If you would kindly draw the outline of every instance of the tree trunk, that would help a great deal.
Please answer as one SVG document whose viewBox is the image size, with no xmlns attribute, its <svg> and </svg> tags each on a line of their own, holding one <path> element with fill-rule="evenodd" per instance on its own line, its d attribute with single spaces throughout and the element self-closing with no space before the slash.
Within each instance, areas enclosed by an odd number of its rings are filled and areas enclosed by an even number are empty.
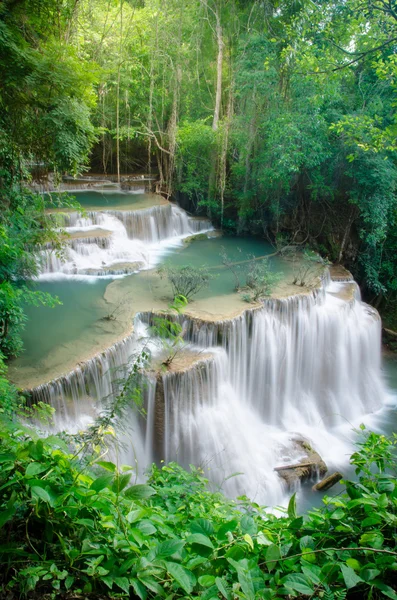
<svg viewBox="0 0 397 600">
<path fill-rule="evenodd" d="M 217 61 L 217 71 L 216 94 L 212 128 L 217 131 L 219 122 L 221 105 L 222 85 L 222 77 L 223 55 L 223 37 L 219 14 L 217 7 L 214 12 L 216 20 L 216 35 L 218 48 Z"/>
<path fill-rule="evenodd" d="M 227 154 L 229 142 L 229 135 L 231 124 L 233 109 L 233 85 L 231 81 L 229 92 L 226 120 L 224 126 L 219 164 L 219 185 L 221 205 L 221 228 L 223 228 L 224 210 L 224 194 L 226 186 L 227 174 Z"/>
<path fill-rule="evenodd" d="M 117 180 L 119 184 L 121 180 L 120 173 L 120 77 L 121 73 L 122 51 L 123 46 L 122 42 L 123 34 L 123 0 L 121 0 L 120 9 L 120 47 L 119 51 L 120 53 L 118 65 L 117 78 L 117 88 L 116 111 L 116 151 L 117 173 Z"/>
</svg>

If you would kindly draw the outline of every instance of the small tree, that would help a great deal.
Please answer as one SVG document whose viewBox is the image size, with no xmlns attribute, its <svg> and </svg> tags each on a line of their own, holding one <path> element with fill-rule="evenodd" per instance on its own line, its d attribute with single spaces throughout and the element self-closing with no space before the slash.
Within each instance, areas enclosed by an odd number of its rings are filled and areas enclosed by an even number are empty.
<svg viewBox="0 0 397 600">
<path fill-rule="evenodd" d="M 167 266 L 160 267 L 157 272 L 159 273 L 161 277 L 167 277 L 172 289 L 173 297 L 184 297 L 188 301 L 200 291 L 208 286 L 213 277 L 205 267 L 201 267 L 197 268 L 189 265 L 178 268 Z"/>
<path fill-rule="evenodd" d="M 293 285 L 310 288 L 315 286 L 325 267 L 330 264 L 328 260 L 323 258 L 318 254 L 311 251 L 306 250 L 298 256 L 297 263 L 294 259 L 294 275 L 292 281 Z"/>
<path fill-rule="evenodd" d="M 246 284 L 243 290 L 248 290 L 243 295 L 243 299 L 249 302 L 254 302 L 262 298 L 269 296 L 280 278 L 280 274 L 272 272 L 269 263 L 268 259 L 263 259 L 259 262 L 252 258 L 246 278 Z"/>
</svg>

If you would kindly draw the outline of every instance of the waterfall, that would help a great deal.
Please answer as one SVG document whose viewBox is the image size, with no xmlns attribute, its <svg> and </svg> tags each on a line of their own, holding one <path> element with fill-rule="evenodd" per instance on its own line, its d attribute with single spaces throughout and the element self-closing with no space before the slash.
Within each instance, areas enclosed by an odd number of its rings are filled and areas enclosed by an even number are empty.
<svg viewBox="0 0 397 600">
<path fill-rule="evenodd" d="M 361 301 L 355 283 L 351 282 L 326 282 L 320 290 L 287 298 L 266 300 L 261 308 L 247 309 L 237 318 L 214 323 L 187 316 L 180 316 L 187 345 L 181 352 L 204 351 L 206 356 L 192 363 L 189 368 L 148 374 L 144 394 L 147 417 L 144 423 L 131 408 L 130 431 L 122 435 L 134 450 L 124 457 L 124 461 L 137 460 L 142 471 L 153 460 L 177 461 L 187 467 L 190 463 L 203 466 L 208 477 L 231 496 L 245 494 L 259 502 L 274 504 L 281 502 L 285 493 L 283 482 L 273 470 L 275 466 L 302 458 L 293 440 L 299 435 L 307 439 L 325 460 L 335 465 L 343 463 L 350 449 L 343 437 L 362 416 L 380 408 L 386 396 L 380 368 L 380 322 L 377 312 Z M 78 421 L 97 400 L 116 391 L 112 370 L 122 368 L 137 349 L 141 335 L 134 334 L 63 378 L 39 388 L 33 392 L 37 399 L 44 400 L 59 408 L 61 423 Z M 135 317 L 135 330 L 141 332 L 151 321 L 154 315 L 146 313 Z"/>
<path fill-rule="evenodd" d="M 179 243 L 183 238 L 197 233 L 212 230 L 209 220 L 192 218 L 176 205 L 167 204 L 140 210 L 122 210 L 88 211 L 83 217 L 79 212 L 61 213 L 59 218 L 64 222 L 65 230 L 71 237 L 67 242 L 67 246 L 63 255 L 56 254 L 51 247 L 47 247 L 42 251 L 40 259 L 40 280 L 60 276 L 103 276 L 112 277 L 129 273 L 155 266 L 161 255 L 167 248 Z"/>
</svg>

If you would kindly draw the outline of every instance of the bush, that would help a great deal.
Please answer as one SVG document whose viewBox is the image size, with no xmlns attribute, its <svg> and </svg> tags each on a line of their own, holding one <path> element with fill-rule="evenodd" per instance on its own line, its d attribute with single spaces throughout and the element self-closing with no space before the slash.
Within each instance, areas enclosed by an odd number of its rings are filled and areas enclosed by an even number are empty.
<svg viewBox="0 0 397 600">
<path fill-rule="evenodd" d="M 189 265 L 178 268 L 169 266 L 162 266 L 157 270 L 161 277 L 167 277 L 172 289 L 173 297 L 179 297 L 181 296 L 189 300 L 200 291 L 208 287 L 209 283 L 213 278 L 209 271 L 206 267 L 194 267 Z"/>
<path fill-rule="evenodd" d="M 395 530 L 397 519 L 397 487 L 395 450 L 396 436 L 391 439 L 373 433 L 367 434 L 351 458 L 358 477 L 356 482 L 347 481 L 345 493 L 324 499 L 324 506 L 303 516 L 298 516 L 294 494 L 284 515 L 280 517 L 266 513 L 263 508 L 242 498 L 234 502 L 208 490 L 202 471 L 192 467 L 190 474 L 174 463 L 159 468 L 153 466 L 147 484 L 131 485 L 132 470 L 103 460 L 102 451 L 84 463 L 60 435 L 43 439 L 30 436 L 20 428 L 2 436 L 0 483 L 0 585 L 8 599 L 27 597 L 34 590 L 36 598 L 52 592 L 51 598 L 93 593 L 97 596 L 129 598 L 132 594 L 140 599 L 170 597 L 231 598 L 276 600 L 281 597 L 309 597 L 333 600 L 344 598 L 396 598 L 397 548 Z"/>
<path fill-rule="evenodd" d="M 249 302 L 255 302 L 262 298 L 269 296 L 280 278 L 280 274 L 272 272 L 269 263 L 268 259 L 261 259 L 259 262 L 252 258 L 246 278 L 246 283 L 244 290 L 243 299 Z"/>
</svg>

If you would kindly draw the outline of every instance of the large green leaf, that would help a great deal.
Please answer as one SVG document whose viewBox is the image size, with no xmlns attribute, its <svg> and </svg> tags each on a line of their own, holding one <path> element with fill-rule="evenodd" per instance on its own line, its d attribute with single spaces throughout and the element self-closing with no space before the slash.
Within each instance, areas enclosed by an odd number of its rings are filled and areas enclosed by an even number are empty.
<svg viewBox="0 0 397 600">
<path fill-rule="evenodd" d="M 375 587 L 381 591 L 383 595 L 384 595 L 392 600 L 397 600 L 397 593 L 391 587 L 384 583 L 379 581 L 375 581 L 373 582 L 375 586 Z"/>
<path fill-rule="evenodd" d="M 173 555 L 180 552 L 183 547 L 185 543 L 183 540 L 177 539 L 173 539 L 160 543 L 155 549 L 155 558 L 159 560 Z"/>
<path fill-rule="evenodd" d="M 288 515 L 290 519 L 294 519 L 297 517 L 296 508 L 296 493 L 294 493 L 291 497 L 288 504 L 288 510 L 287 508 Z"/>
<path fill-rule="evenodd" d="M 352 568 L 347 565 L 343 564 L 340 564 L 340 566 L 342 573 L 347 589 L 350 589 L 354 587 L 358 584 L 363 581 L 355 572 Z"/>
<path fill-rule="evenodd" d="M 138 484 L 127 488 L 124 492 L 124 494 L 127 498 L 136 500 L 148 498 L 153 495 L 156 494 L 156 490 L 152 487 L 148 485 L 144 484 Z"/>
<path fill-rule="evenodd" d="M 94 490 L 94 491 L 98 492 L 102 490 L 111 486 L 114 478 L 114 476 L 110 474 L 109 475 L 105 475 L 101 476 L 93 481 L 90 487 L 90 489 Z"/>
<path fill-rule="evenodd" d="M 191 535 L 187 538 L 187 543 L 194 544 L 198 544 L 213 549 L 213 545 L 210 539 L 206 536 L 200 533 L 196 533 Z"/>
<path fill-rule="evenodd" d="M 107 461 L 97 461 L 96 464 L 109 471 L 114 473 L 116 470 L 116 466 L 113 462 Z"/>
<path fill-rule="evenodd" d="M 37 475 L 47 470 L 48 469 L 48 465 L 40 463 L 35 462 L 31 462 L 26 469 L 25 474 L 25 476 L 30 477 L 36 476 Z"/>
<path fill-rule="evenodd" d="M 228 539 L 227 538 L 227 533 L 229 532 L 233 532 L 236 528 L 239 522 L 235 519 L 231 519 L 233 520 L 227 521 L 220 526 L 218 530 L 216 535 L 218 540 Z"/>
<path fill-rule="evenodd" d="M 193 533 L 201 534 L 205 536 L 206 536 L 210 535 L 214 533 L 214 529 L 212 524 L 209 520 L 202 518 L 201 518 L 194 521 L 190 524 L 190 531 Z"/>
<path fill-rule="evenodd" d="M 191 594 L 193 588 L 196 583 L 196 579 L 193 573 L 178 563 L 166 562 L 166 569 L 169 574 L 187 594 Z"/>
<path fill-rule="evenodd" d="M 236 561 L 228 557 L 228 562 L 236 569 L 239 583 L 240 583 L 244 596 L 248 600 L 254 600 L 255 596 L 255 590 L 251 570 L 246 559 L 240 561 Z"/>
<path fill-rule="evenodd" d="M 265 558 L 266 562 L 266 565 L 269 571 L 271 571 L 276 568 L 277 561 L 281 558 L 281 554 L 280 550 L 278 546 L 274 544 L 271 544 L 271 545 L 267 547 Z"/>
<path fill-rule="evenodd" d="M 215 578 L 215 583 L 219 591 L 226 600 L 231 600 L 231 593 L 229 589 L 225 580 L 219 577 Z"/>
<path fill-rule="evenodd" d="M 244 515 L 241 519 L 240 526 L 241 524 L 241 529 L 243 534 L 247 533 L 253 537 L 257 532 L 257 527 L 253 518 L 247 515 Z"/>
<path fill-rule="evenodd" d="M 288 575 L 282 579 L 283 585 L 288 589 L 290 589 L 300 593 L 301 594 L 310 596 L 314 594 L 314 588 L 309 578 L 302 574 L 296 573 Z"/>
<path fill-rule="evenodd" d="M 379 531 L 369 532 L 364 534 L 360 537 L 359 544 L 362 546 L 367 546 L 378 549 L 382 547 L 384 539 L 383 534 Z"/>
<path fill-rule="evenodd" d="M 120 493 L 128 484 L 131 478 L 131 474 L 132 473 L 128 474 L 129 473 L 121 475 L 117 475 L 112 485 L 112 490 L 116 493 Z"/>
<path fill-rule="evenodd" d="M 50 504 L 52 503 L 51 498 L 48 492 L 42 487 L 37 486 L 33 486 L 31 489 L 33 495 L 37 497 Z"/>
</svg>

